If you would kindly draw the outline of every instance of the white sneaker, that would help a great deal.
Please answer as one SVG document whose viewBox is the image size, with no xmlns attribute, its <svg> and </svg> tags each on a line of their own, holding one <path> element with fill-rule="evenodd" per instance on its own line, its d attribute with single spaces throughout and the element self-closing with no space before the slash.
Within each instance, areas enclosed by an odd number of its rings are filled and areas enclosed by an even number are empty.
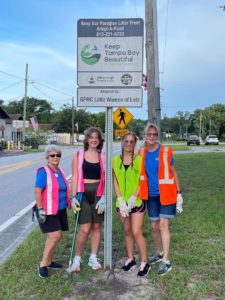
<svg viewBox="0 0 225 300">
<path fill-rule="evenodd" d="M 71 272 L 80 272 L 80 266 L 81 260 L 77 258 L 74 258 L 73 261 L 72 266 L 70 268 Z"/>
<path fill-rule="evenodd" d="M 88 264 L 91 268 L 92 267 L 93 270 L 101 270 L 102 268 L 101 264 L 97 261 L 100 260 L 96 257 L 90 257 L 89 260 Z"/>
</svg>

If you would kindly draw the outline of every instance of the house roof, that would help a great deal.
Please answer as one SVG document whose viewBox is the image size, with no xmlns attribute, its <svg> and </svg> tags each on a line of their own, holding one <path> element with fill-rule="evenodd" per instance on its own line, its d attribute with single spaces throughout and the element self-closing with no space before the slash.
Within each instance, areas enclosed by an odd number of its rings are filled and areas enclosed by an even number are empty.
<svg viewBox="0 0 225 300">
<path fill-rule="evenodd" d="M 9 115 L 11 120 L 23 120 L 23 118 L 21 114 L 7 114 Z"/>
<path fill-rule="evenodd" d="M 8 115 L 7 113 L 0 105 L 0 119 L 10 119 L 9 113 Z"/>
</svg>

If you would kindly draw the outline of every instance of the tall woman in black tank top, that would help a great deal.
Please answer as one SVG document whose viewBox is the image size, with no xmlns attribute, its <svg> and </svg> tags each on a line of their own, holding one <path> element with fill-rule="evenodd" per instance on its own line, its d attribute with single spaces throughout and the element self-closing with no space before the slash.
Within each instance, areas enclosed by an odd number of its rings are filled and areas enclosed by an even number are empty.
<svg viewBox="0 0 225 300">
<path fill-rule="evenodd" d="M 91 242 L 91 252 L 88 264 L 93 270 L 103 269 L 96 256 L 99 249 L 101 237 L 101 228 L 104 217 L 103 210 L 104 212 L 104 195 L 97 198 L 96 193 L 98 188 L 102 173 L 100 161 L 100 156 L 104 141 L 101 132 L 98 128 L 91 127 L 85 132 L 84 147 L 84 158 L 81 171 L 78 167 L 77 155 L 75 155 L 72 164 L 72 194 L 75 198 L 78 190 L 78 181 L 77 183 L 78 172 L 83 173 L 84 187 L 85 190 L 83 194 L 83 198 L 81 204 L 81 208 L 78 221 L 80 225 L 76 243 L 75 254 L 71 268 L 71 272 L 79 272 L 80 270 L 81 257 L 89 236 L 90 234 Z M 103 209 L 99 212 L 98 208 L 99 203 L 102 205 Z"/>
</svg>

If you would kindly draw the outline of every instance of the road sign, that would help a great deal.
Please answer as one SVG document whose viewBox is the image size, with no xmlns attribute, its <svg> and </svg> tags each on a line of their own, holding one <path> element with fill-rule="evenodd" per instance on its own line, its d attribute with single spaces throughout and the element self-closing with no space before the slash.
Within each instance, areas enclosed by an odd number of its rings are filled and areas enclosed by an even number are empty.
<svg viewBox="0 0 225 300">
<path fill-rule="evenodd" d="M 136 87 L 141 86 L 142 82 L 143 66 L 143 41 L 144 23 L 142 19 L 138 18 L 134 18 L 130 19 L 82 19 L 78 20 L 77 27 L 78 36 L 77 37 L 77 85 L 85 87 Z"/>
<path fill-rule="evenodd" d="M 113 114 L 113 120 L 120 128 L 124 128 L 133 118 L 133 116 L 125 107 L 121 107 L 117 109 Z"/>
<path fill-rule="evenodd" d="M 23 128 L 23 120 L 13 120 L 12 123 L 12 127 L 17 128 Z M 28 128 L 29 128 L 29 121 L 25 121 L 25 127 Z"/>
<path fill-rule="evenodd" d="M 114 131 L 115 137 L 122 137 L 130 130 L 126 129 L 117 129 Z"/>
<path fill-rule="evenodd" d="M 99 89 L 95 88 L 77 88 L 77 106 L 80 107 L 118 107 L 122 106 L 131 107 L 142 107 L 142 88 L 103 88 Z"/>
</svg>

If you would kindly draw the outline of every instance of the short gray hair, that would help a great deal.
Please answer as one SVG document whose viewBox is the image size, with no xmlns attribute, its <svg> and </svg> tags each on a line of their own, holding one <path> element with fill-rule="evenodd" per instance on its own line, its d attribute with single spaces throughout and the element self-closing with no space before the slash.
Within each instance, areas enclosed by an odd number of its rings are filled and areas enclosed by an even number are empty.
<svg viewBox="0 0 225 300">
<path fill-rule="evenodd" d="M 45 158 L 47 159 L 49 155 L 49 152 L 52 151 L 56 151 L 58 153 L 62 154 L 62 152 L 60 148 L 56 145 L 50 144 L 51 145 L 47 145 L 45 149 Z"/>
</svg>

